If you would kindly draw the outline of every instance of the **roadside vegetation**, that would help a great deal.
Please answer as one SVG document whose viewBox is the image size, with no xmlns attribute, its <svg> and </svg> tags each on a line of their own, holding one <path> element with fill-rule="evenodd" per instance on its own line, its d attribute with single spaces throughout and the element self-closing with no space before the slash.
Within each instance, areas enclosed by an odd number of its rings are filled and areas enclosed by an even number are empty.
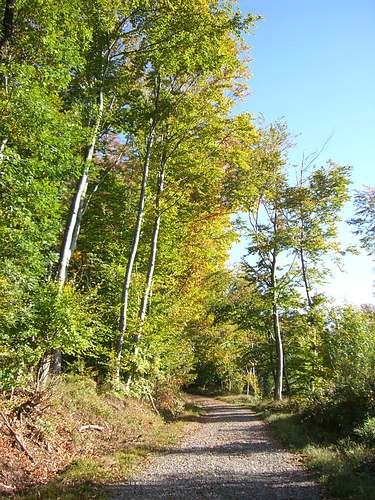
<svg viewBox="0 0 375 500">
<path fill-rule="evenodd" d="M 185 409 L 182 397 L 174 393 L 173 401 L 169 400 L 170 394 L 159 400 L 153 401 L 154 410 L 150 404 L 104 388 L 98 391 L 94 381 L 81 376 L 67 376 L 56 381 L 36 398 L 32 392 L 19 392 L 13 396 L 12 400 L 3 402 L 2 415 L 6 416 L 15 434 L 1 435 L 1 494 L 16 494 L 16 498 L 78 498 L 87 498 L 105 495 L 104 486 L 127 478 L 136 468 L 145 463 L 151 456 L 176 443 L 183 433 L 187 433 L 189 425 L 186 421 L 197 413 L 192 404 Z M 175 412 L 183 413 L 183 419 L 177 419 Z"/>
</svg>

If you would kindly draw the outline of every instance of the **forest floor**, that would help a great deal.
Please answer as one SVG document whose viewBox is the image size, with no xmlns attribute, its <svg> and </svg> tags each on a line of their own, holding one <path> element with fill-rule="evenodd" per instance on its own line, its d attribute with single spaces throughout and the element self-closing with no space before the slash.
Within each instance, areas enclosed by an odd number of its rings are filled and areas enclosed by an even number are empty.
<svg viewBox="0 0 375 500">
<path fill-rule="evenodd" d="M 202 416 L 186 417 L 195 422 L 194 432 L 190 432 L 180 444 L 172 447 L 153 459 L 145 468 L 123 484 L 117 484 L 107 490 L 109 498 L 118 499 L 222 499 L 249 498 L 273 500 L 290 499 L 312 500 L 327 498 L 312 476 L 301 465 L 297 456 L 285 450 L 275 438 L 262 420 L 251 410 L 213 399 L 198 397 L 192 397 L 194 404 L 201 408 Z"/>
</svg>

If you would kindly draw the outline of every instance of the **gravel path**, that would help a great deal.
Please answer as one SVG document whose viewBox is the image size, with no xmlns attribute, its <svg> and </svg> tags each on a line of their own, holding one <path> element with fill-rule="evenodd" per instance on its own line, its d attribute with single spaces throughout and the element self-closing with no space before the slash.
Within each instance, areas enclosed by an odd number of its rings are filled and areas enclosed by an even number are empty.
<svg viewBox="0 0 375 500">
<path fill-rule="evenodd" d="M 251 412 L 213 399 L 196 398 L 195 403 L 202 407 L 205 412 L 194 432 L 185 438 L 184 442 L 177 447 L 154 459 L 146 468 L 127 483 L 118 486 L 112 493 L 113 499 L 163 499 L 167 500 L 188 499 L 253 499 L 282 500 L 289 499 L 312 500 L 323 499 L 323 494 L 306 471 L 299 466 L 295 455 L 281 448 L 262 421 Z"/>
</svg>

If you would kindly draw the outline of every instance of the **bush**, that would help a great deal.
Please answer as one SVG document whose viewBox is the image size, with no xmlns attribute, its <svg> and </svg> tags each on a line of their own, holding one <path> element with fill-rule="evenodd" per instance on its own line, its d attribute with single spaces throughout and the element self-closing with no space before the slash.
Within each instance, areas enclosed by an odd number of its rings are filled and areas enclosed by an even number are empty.
<svg viewBox="0 0 375 500">
<path fill-rule="evenodd" d="M 182 398 L 180 388 L 182 383 L 178 380 L 169 377 L 161 380 L 155 385 L 154 392 L 155 403 L 157 407 L 162 414 L 168 417 L 175 416 L 183 411 L 184 406 L 184 402 Z"/>
<path fill-rule="evenodd" d="M 370 446 L 375 446 L 375 416 L 374 418 L 370 418 L 366 419 L 362 425 L 354 430 L 355 435 L 364 443 Z"/>
<path fill-rule="evenodd" d="M 352 433 L 355 427 L 360 425 L 368 415 L 372 413 L 371 403 L 366 396 L 359 394 L 355 394 L 347 390 L 340 391 L 336 390 L 328 394 L 322 395 L 318 398 L 308 401 L 304 401 L 301 412 L 305 419 L 315 424 L 342 435 L 347 435 Z"/>
</svg>

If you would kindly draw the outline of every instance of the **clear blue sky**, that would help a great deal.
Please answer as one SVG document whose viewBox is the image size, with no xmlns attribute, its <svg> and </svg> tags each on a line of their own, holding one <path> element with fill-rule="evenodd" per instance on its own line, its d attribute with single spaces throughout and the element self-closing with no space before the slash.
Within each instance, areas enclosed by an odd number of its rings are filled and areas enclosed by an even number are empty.
<svg viewBox="0 0 375 500">
<path fill-rule="evenodd" d="M 299 162 L 303 153 L 308 154 L 320 149 L 328 137 L 333 135 L 319 160 L 323 164 L 328 158 L 353 167 L 353 189 L 359 189 L 364 185 L 375 185 L 375 0 L 359 0 L 355 2 L 347 0 L 239 0 L 242 12 L 251 12 L 263 15 L 265 19 L 258 23 L 254 36 L 246 37 L 252 48 L 251 72 L 253 76 L 250 82 L 252 94 L 239 109 L 249 111 L 255 114 L 263 113 L 267 122 L 284 117 L 292 134 L 299 134 L 296 147 L 292 154 L 292 162 Z M 373 264 L 367 256 L 346 258 L 346 274 L 334 269 L 334 278 L 325 290 L 341 302 L 345 300 L 356 303 L 374 302 L 372 284 L 374 279 Z M 349 244 L 355 241 L 348 228 L 343 224 L 341 229 L 342 237 Z M 232 250 L 232 262 L 238 260 L 244 247 L 240 244 Z M 352 214 L 349 205 L 343 214 L 346 219 Z"/>
</svg>

